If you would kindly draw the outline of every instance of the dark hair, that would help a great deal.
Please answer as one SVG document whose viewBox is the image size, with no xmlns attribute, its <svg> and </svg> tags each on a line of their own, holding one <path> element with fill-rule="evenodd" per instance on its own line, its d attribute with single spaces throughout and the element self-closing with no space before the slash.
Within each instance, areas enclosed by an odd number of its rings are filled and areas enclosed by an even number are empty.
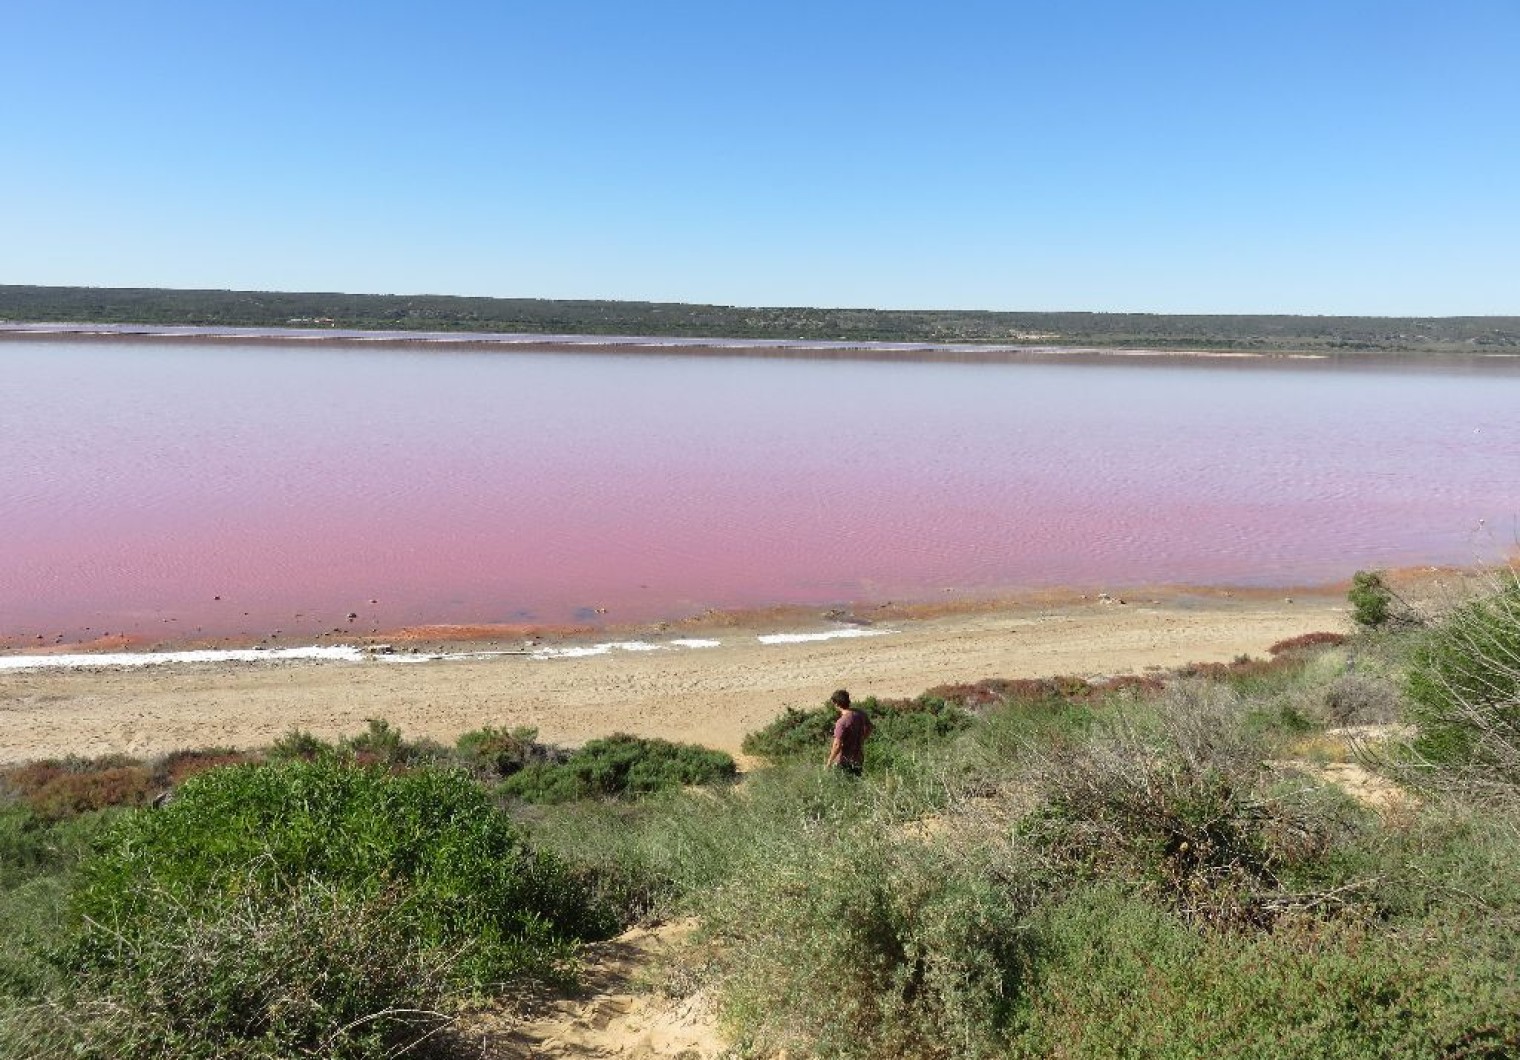
<svg viewBox="0 0 1520 1060">
<path fill-rule="evenodd" d="M 849 693 L 843 689 L 839 689 L 832 694 L 830 698 L 830 702 L 839 707 L 847 709 L 851 708 L 851 703 Z"/>
</svg>

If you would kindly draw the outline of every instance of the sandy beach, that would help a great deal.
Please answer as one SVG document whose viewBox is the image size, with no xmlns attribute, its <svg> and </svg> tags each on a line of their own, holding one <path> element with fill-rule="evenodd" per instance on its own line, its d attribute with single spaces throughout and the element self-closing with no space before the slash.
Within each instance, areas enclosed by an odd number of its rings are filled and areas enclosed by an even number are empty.
<svg viewBox="0 0 1520 1060">
<path fill-rule="evenodd" d="M 912 696 L 940 684 L 999 677 L 1120 674 L 1262 654 L 1277 640 L 1316 630 L 1346 631 L 1348 624 L 1344 594 L 1327 589 L 1313 592 L 1176 592 L 946 607 L 944 612 L 882 611 L 849 626 L 821 616 L 735 616 L 668 629 L 641 638 L 657 649 L 541 658 L 507 655 L 402 662 L 408 652 L 356 662 L 302 661 L 178 663 L 141 667 L 68 667 L 0 672 L 0 761 L 121 752 L 144 757 L 186 747 L 264 745 L 296 727 L 330 738 L 360 731 L 369 717 L 384 717 L 408 735 L 447 740 L 479 726 L 536 726 L 543 740 L 570 745 L 618 731 L 696 742 L 736 752 L 744 736 L 788 707 L 813 707 L 842 685 L 858 696 Z M 759 638 L 784 630 L 800 634 L 859 630 L 871 635 L 766 644 Z M 424 650 L 521 649 L 499 642 L 428 644 Z M 572 648 L 597 642 L 582 638 L 549 644 Z M 672 646 L 674 640 L 717 642 L 698 647 Z"/>
</svg>

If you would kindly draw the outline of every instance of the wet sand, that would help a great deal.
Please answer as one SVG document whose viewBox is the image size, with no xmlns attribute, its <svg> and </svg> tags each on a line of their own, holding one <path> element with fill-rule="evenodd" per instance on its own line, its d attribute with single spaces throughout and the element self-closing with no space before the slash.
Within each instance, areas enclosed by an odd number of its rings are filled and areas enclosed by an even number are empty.
<svg viewBox="0 0 1520 1060">
<path fill-rule="evenodd" d="M 998 677 L 1119 674 L 1262 654 L 1276 641 L 1314 630 L 1349 630 L 1343 587 L 1283 595 L 1283 591 L 1145 591 L 1104 599 L 1049 595 L 1008 601 L 839 613 L 720 615 L 641 633 L 651 641 L 716 640 L 717 646 L 552 658 L 512 655 L 397 663 L 395 655 L 358 662 L 179 663 L 137 668 L 65 668 L 0 672 L 0 761 L 120 752 L 146 757 L 186 747 L 263 745 L 298 727 L 328 738 L 359 732 L 369 717 L 384 717 L 409 736 L 447 740 L 479 726 L 535 726 L 544 740 L 571 745 L 619 731 L 689 741 L 737 752 L 743 737 L 789 707 L 812 707 L 841 685 L 857 695 L 912 696 L 938 685 Z M 506 631 L 431 629 L 394 640 L 399 654 L 418 648 L 524 650 L 524 640 L 503 641 Z M 764 644 L 761 635 L 836 631 L 869 628 L 877 636 Z M 539 645 L 575 647 L 609 639 L 602 631 L 594 637 L 540 636 Z M 445 644 L 444 633 L 467 638 Z"/>
</svg>

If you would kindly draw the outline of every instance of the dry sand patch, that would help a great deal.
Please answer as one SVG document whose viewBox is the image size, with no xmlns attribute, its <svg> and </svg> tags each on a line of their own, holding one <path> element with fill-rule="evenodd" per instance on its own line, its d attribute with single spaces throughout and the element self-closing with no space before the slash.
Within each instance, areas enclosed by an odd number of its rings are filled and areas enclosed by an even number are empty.
<svg viewBox="0 0 1520 1060">
<path fill-rule="evenodd" d="M 701 992 L 685 998 L 670 998 L 648 988 L 642 980 L 680 949 L 696 926 L 692 920 L 632 929 L 612 941 L 589 946 L 581 987 L 571 993 L 528 1000 L 515 1011 L 492 1010 L 464 1020 L 461 1029 L 469 1040 L 479 1040 L 484 1058 L 529 1058 L 623 1057 L 627 1060 L 705 1060 L 721 1055 L 726 1048 L 718 1031 L 711 999 Z"/>
</svg>

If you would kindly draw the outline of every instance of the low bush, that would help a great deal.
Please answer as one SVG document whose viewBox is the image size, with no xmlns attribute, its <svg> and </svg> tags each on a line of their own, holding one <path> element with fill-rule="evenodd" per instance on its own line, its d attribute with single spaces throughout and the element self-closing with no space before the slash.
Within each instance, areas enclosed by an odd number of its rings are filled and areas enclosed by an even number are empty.
<svg viewBox="0 0 1520 1060">
<path fill-rule="evenodd" d="M 462 734 L 456 741 L 456 758 L 465 766 L 481 776 L 509 777 L 531 763 L 551 764 L 564 761 L 569 755 L 556 749 L 537 742 L 537 729 L 529 727 L 503 729 L 488 726 Z"/>
<path fill-rule="evenodd" d="M 1337 841 L 1354 832 L 1355 815 L 1344 798 L 1303 783 L 1281 784 L 1265 764 L 1263 750 L 1244 723 L 1245 705 L 1229 689 L 1200 681 L 1175 684 L 1149 714 L 1128 713 L 1106 719 L 1088 741 L 1050 749 L 1029 764 L 1042 798 L 1042 807 L 1020 824 L 1020 835 L 1046 858 L 1092 878 L 1133 880 L 1195 922 L 1234 927 L 1264 927 L 1281 911 L 1312 901 L 1284 892 L 1288 874 L 1323 857 Z"/>
<path fill-rule="evenodd" d="M 1295 652 L 1326 647 L 1337 647 L 1345 644 L 1348 638 L 1342 634 L 1331 632 L 1311 632 L 1275 642 L 1267 650 L 1268 654 L 1275 657 L 1288 652 Z"/>
<path fill-rule="evenodd" d="M 1302 704 L 1289 700 L 1276 699 L 1264 702 L 1245 711 L 1241 720 L 1248 730 L 1266 737 L 1298 737 L 1323 728 L 1321 719 Z"/>
<path fill-rule="evenodd" d="M 1160 693 L 1166 685 L 1160 677 L 1127 674 L 1095 680 L 1069 675 L 1042 678 L 988 679 L 973 683 L 938 686 L 924 693 L 921 699 L 940 699 L 975 714 L 984 715 L 999 711 L 1016 710 L 1026 711 L 1047 709 L 1075 704 L 1096 704 L 1119 695 L 1128 695 L 1141 698 Z"/>
<path fill-rule="evenodd" d="M 450 757 L 449 750 L 435 741 L 426 739 L 414 741 L 405 740 L 401 732 L 384 719 L 372 718 L 368 720 L 366 732 L 340 740 L 339 750 L 351 754 L 360 765 L 381 765 L 394 769 L 410 768 L 447 763 Z"/>
<path fill-rule="evenodd" d="M 75 1040 L 57 1018 L 63 1007 L 47 1000 L 67 993 L 71 980 L 51 957 L 69 917 L 71 878 L 76 864 L 88 854 L 103 825 L 121 811 L 110 810 L 53 821 L 41 819 L 20 804 L 0 807 L 0 923 L 5 929 L 0 935 L 0 1058 L 20 1060 L 71 1056 Z"/>
<path fill-rule="evenodd" d="M 1269 755 L 1282 750 L 1281 745 L 1325 725 L 1324 692 L 1325 685 L 1347 669 L 1346 651 L 1316 637 L 1315 642 L 1285 649 L 1263 659 L 1243 655 L 1228 663 L 1191 664 L 1177 671 L 1173 680 L 1206 682 L 1234 693 L 1243 703 L 1239 718 L 1256 734 L 1280 746 L 1262 748 Z"/>
<path fill-rule="evenodd" d="M 1348 673 L 1335 677 L 1323 691 L 1323 708 L 1326 719 L 1332 724 L 1339 726 L 1383 724 L 1398 720 L 1402 706 L 1402 690 L 1393 682 L 1382 677 Z"/>
<path fill-rule="evenodd" d="M 0 809 L 0 923 L 6 928 L 0 936 L 0 1010 L 9 1001 L 21 1006 L 34 1002 L 60 981 L 59 971 L 45 956 L 49 947 L 57 943 L 60 924 L 66 921 L 70 875 L 80 859 L 87 854 L 102 825 L 113 811 L 87 814 L 57 822 L 42 819 L 20 805 Z M 7 1052 L 0 1046 L 0 1056 L 23 1056 L 26 1052 Z"/>
<path fill-rule="evenodd" d="M 57 821 L 111 807 L 146 805 L 159 790 L 152 769 L 133 759 L 114 755 L 93 759 L 78 757 L 43 760 L 0 770 L 0 786 L 44 820 Z"/>
<path fill-rule="evenodd" d="M 1005 782 L 1020 783 L 1021 764 L 1030 754 L 1040 755 L 1045 749 L 1080 743 L 1112 706 L 1142 704 L 1161 694 L 1165 686 L 1155 677 L 1118 679 L 1091 683 L 1072 678 L 1013 681 L 1000 705 L 987 710 L 971 734 L 971 743 L 979 749 L 982 760 L 976 766 L 994 784 L 1001 775 Z"/>
<path fill-rule="evenodd" d="M 1275 682 L 1290 678 L 1300 672 L 1307 662 L 1302 653 L 1288 652 L 1273 657 L 1257 659 L 1243 653 L 1229 662 L 1190 663 L 1176 671 L 1179 678 L 1203 679 L 1230 686 L 1240 691 L 1258 692 L 1264 686 L 1269 688 Z"/>
<path fill-rule="evenodd" d="M 1423 625 L 1425 620 L 1418 608 L 1392 589 L 1386 582 L 1381 571 L 1356 571 L 1346 598 L 1352 606 L 1352 619 L 1357 625 L 1369 630 L 1414 628 Z"/>
<path fill-rule="evenodd" d="M 277 740 L 267 749 L 266 756 L 271 761 L 303 760 L 308 761 L 337 753 L 336 745 L 320 739 L 310 732 L 297 728 L 291 730 Z"/>
<path fill-rule="evenodd" d="M 111 820 L 111 811 L 86 814 L 56 822 L 37 815 L 23 805 L 0 806 L 0 892 L 39 875 L 48 875 L 72 868 L 89 850 L 100 831 Z"/>
<path fill-rule="evenodd" d="M 448 991 L 487 991 L 510 979 L 566 975 L 578 940 L 607 936 L 620 921 L 559 858 L 535 852 L 483 789 L 461 772 L 417 769 L 398 774 L 330 759 L 225 768 L 194 776 L 164 808 L 123 814 L 102 836 L 100 853 L 80 868 L 74 937 L 66 950 L 66 966 L 88 995 L 118 1014 L 95 1030 L 118 1056 L 280 1056 L 331 1052 L 379 1056 L 397 1034 L 415 1041 L 436 1028 L 429 1018 L 417 1026 L 396 1011 L 435 1009 Z"/>
<path fill-rule="evenodd" d="M 715 783 L 730 780 L 736 775 L 736 765 L 729 754 L 690 744 L 678 744 L 663 740 L 619 734 L 589 742 L 560 762 L 542 761 L 529 763 L 504 779 L 499 791 L 531 802 L 552 803 L 584 798 L 642 795 L 680 786 Z"/>
<path fill-rule="evenodd" d="M 176 751 L 149 763 L 124 755 L 114 754 L 93 758 L 74 756 L 61 759 L 46 759 L 0 769 L 0 791 L 20 801 L 42 820 L 58 821 L 110 808 L 142 806 L 187 778 L 210 769 L 257 760 L 257 754 L 227 748 Z"/>
<path fill-rule="evenodd" d="M 946 797 L 946 783 L 915 771 L 889 777 L 890 783 L 860 782 L 810 762 L 776 765 L 747 774 L 743 786 L 672 789 L 636 800 L 585 800 L 532 807 L 521 815 L 535 845 L 555 852 L 585 868 L 598 887 L 617 897 L 634 917 L 650 909 L 687 913 L 733 881 L 765 873 L 799 846 L 811 847 L 818 836 L 851 830 L 867 830 L 913 820 L 934 809 Z"/>
<path fill-rule="evenodd" d="M 1445 798 L 1427 801 L 1397 827 L 1369 831 L 1341 854 L 1362 862 L 1362 873 L 1376 880 L 1368 896 L 1381 917 L 1397 925 L 1419 925 L 1442 918 L 1454 923 L 1487 924 L 1520 948 L 1520 828 L 1506 808 L 1498 812 L 1457 799 Z"/>
<path fill-rule="evenodd" d="M 154 781 L 161 789 L 175 787 L 190 777 L 209 770 L 232 765 L 248 764 L 259 760 L 259 755 L 230 748 L 207 748 L 173 752 L 156 761 L 153 766 Z"/>
</svg>

